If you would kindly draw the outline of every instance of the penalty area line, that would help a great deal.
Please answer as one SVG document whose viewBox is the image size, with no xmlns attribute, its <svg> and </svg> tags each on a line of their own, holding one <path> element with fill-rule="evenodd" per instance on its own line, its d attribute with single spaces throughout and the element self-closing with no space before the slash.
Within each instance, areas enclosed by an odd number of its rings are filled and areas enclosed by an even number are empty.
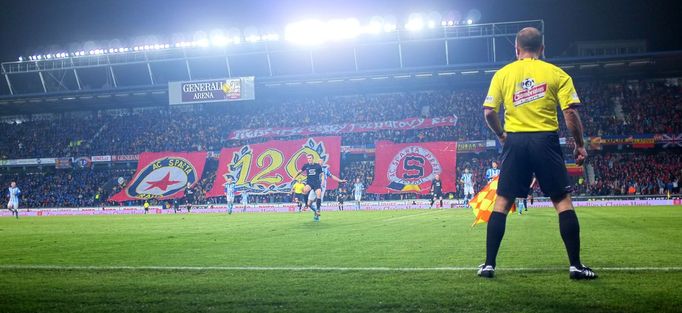
<svg viewBox="0 0 682 313">
<path fill-rule="evenodd" d="M 39 270 L 77 270 L 110 271 L 130 270 L 139 271 L 302 271 L 323 272 L 327 271 L 336 272 L 350 272 L 354 271 L 363 272 L 441 272 L 474 271 L 478 269 L 477 267 L 319 267 L 315 266 L 311 267 L 299 267 L 235 266 L 93 266 L 71 265 L 0 265 L 0 270 L 28 270 L 32 269 Z M 650 271 L 657 272 L 682 271 L 682 267 L 595 267 L 594 270 L 629 272 L 627 271 L 642 272 Z M 512 267 L 510 268 L 498 268 L 497 271 L 508 272 L 557 271 L 568 269 L 564 267 Z"/>
</svg>

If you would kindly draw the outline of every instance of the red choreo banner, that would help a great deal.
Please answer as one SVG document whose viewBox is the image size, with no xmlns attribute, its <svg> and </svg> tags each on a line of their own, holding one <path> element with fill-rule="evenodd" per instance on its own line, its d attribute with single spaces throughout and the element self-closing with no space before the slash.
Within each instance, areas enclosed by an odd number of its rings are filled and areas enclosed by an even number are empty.
<svg viewBox="0 0 682 313">
<path fill-rule="evenodd" d="M 237 193 L 261 194 L 282 193 L 287 193 L 291 191 L 293 179 L 306 162 L 306 155 L 311 153 L 316 161 L 321 159 L 326 167 L 335 175 L 339 175 L 340 163 L 340 137 L 314 137 L 305 139 L 286 141 L 274 140 L 263 143 L 231 148 L 223 148 L 220 153 L 219 164 L 213 188 L 207 193 L 206 197 L 218 197 L 224 195 L 224 187 L 227 177 L 231 177 L 237 186 Z M 335 189 L 339 184 L 335 181 L 328 178 L 327 189 Z"/>
<path fill-rule="evenodd" d="M 207 152 L 193 152 L 189 153 L 175 152 L 147 152 L 140 155 L 136 173 L 131 180 L 122 191 L 113 196 L 108 200 L 118 202 L 131 200 L 160 199 L 159 200 L 181 198 L 184 196 L 184 190 L 188 183 L 192 186 L 196 185 L 201 178 L 206 160 Z"/>
<path fill-rule="evenodd" d="M 449 116 L 430 118 L 409 118 L 397 121 L 368 122 L 362 123 L 350 123 L 301 127 L 274 128 L 244 129 L 234 131 L 229 135 L 229 139 L 234 140 L 247 139 L 261 137 L 276 137 L 326 135 L 337 135 L 346 133 L 369 132 L 384 130 L 402 130 L 423 129 L 457 125 L 458 117 L 454 116 Z"/>
<path fill-rule="evenodd" d="M 425 194 L 430 193 L 431 182 L 437 174 L 442 181 L 442 188 L 444 193 L 456 191 L 456 164 L 457 142 L 449 142 L 410 143 L 400 144 L 385 141 L 381 141 L 376 143 L 376 156 L 374 180 L 367 192 L 379 194 L 411 192 Z"/>
</svg>

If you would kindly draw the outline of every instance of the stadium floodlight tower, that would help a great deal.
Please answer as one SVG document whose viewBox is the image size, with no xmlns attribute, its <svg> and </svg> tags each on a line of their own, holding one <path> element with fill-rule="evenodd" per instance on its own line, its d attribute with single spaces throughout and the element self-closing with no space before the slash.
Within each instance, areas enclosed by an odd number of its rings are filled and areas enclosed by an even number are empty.
<svg viewBox="0 0 682 313">
<path fill-rule="evenodd" d="M 513 45 L 513 38 L 519 30 L 525 27 L 535 27 L 544 32 L 544 21 L 536 20 L 495 23 L 479 23 L 471 17 L 454 21 L 455 17 L 431 13 L 427 14 L 414 13 L 401 25 L 394 16 L 377 16 L 362 22 L 355 18 L 341 18 L 324 21 L 313 19 L 291 23 L 281 32 L 248 27 L 241 31 L 237 29 L 217 30 L 209 33 L 197 32 L 194 36 L 136 43 L 129 46 L 83 46 L 70 52 L 55 51 L 51 53 L 37 54 L 15 61 L 1 63 L 1 73 L 5 79 L 4 90 L 9 90 L 9 96 L 41 95 L 88 90 L 110 90 L 114 92 L 126 88 L 152 88 L 161 89 L 171 81 L 185 81 L 200 78 L 224 78 L 254 76 L 262 80 L 284 80 L 294 76 L 315 75 L 366 75 L 373 71 L 397 71 L 450 70 L 463 64 L 489 64 L 494 67 L 498 59 L 510 60 L 510 55 L 503 55 L 514 49 L 496 49 L 500 43 Z M 463 53 L 476 57 L 474 61 L 461 59 Z M 428 60 L 429 64 L 421 64 L 422 60 Z"/>
</svg>

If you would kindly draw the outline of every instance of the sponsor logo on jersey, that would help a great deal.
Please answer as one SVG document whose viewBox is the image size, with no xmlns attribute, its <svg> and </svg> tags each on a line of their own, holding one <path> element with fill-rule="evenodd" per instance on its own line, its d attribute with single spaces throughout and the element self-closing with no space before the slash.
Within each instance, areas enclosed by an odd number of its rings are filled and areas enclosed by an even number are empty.
<svg viewBox="0 0 682 313">
<path fill-rule="evenodd" d="M 513 96 L 513 103 L 515 107 L 537 100 L 545 97 L 547 89 L 547 84 L 545 83 L 536 84 L 532 78 L 527 78 L 520 83 L 520 90 L 516 91 Z"/>
</svg>

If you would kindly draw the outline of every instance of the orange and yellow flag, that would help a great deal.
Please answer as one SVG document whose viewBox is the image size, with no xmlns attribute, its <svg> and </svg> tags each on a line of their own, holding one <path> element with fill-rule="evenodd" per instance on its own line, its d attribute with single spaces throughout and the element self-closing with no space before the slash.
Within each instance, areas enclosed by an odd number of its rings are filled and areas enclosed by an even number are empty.
<svg viewBox="0 0 682 313">
<path fill-rule="evenodd" d="M 475 195 L 471 201 L 469 201 L 469 205 L 472 207 L 475 218 L 474 222 L 471 226 L 475 226 L 476 224 L 488 222 L 489 219 L 494 207 L 495 201 L 497 197 L 497 193 L 496 193 L 498 185 L 499 177 L 495 177 L 491 182 Z M 511 207 L 511 212 L 515 212 L 516 208 L 515 204 Z"/>
</svg>

